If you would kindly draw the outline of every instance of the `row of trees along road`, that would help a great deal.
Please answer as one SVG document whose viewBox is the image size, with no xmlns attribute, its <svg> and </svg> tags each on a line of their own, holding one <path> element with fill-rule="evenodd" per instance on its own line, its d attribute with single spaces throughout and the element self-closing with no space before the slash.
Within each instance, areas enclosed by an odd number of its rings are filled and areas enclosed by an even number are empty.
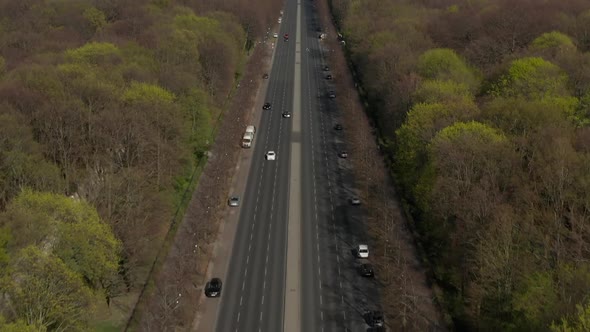
<svg viewBox="0 0 590 332">
<path fill-rule="evenodd" d="M 208 140 L 223 103 L 243 66 L 246 48 L 275 20 L 281 4 L 271 0 L 258 0 L 256 6 L 244 0 L 213 1 L 197 0 L 173 1 L 127 0 L 123 1 L 95 0 L 22 1 L 0 0 L 0 331 L 33 331 L 77 331 L 99 326 L 111 326 L 115 331 L 123 321 L 102 322 L 101 310 L 141 287 L 196 162 L 208 148 Z"/>
<path fill-rule="evenodd" d="M 435 277 L 444 290 L 441 304 L 450 313 L 458 330 L 547 331 L 588 331 L 590 318 L 590 149 L 590 2 L 567 0 L 534 1 L 528 0 L 445 1 L 365 0 L 361 1 L 331 0 L 332 11 L 346 41 L 347 50 L 369 103 L 369 112 L 378 125 L 382 147 L 390 157 L 391 167 L 407 201 L 411 204 L 417 229 Z"/>
</svg>

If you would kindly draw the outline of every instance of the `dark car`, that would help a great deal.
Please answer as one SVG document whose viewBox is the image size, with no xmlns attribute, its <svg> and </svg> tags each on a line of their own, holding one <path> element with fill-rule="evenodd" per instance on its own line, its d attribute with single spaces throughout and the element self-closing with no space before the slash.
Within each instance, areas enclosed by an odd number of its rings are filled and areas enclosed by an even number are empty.
<svg viewBox="0 0 590 332">
<path fill-rule="evenodd" d="M 349 156 L 348 155 L 346 151 L 342 151 L 338 153 L 338 156 L 341 158 L 345 159 Z"/>
<path fill-rule="evenodd" d="M 218 278 L 213 278 L 208 282 L 207 283 L 205 289 L 205 295 L 208 297 L 219 297 L 221 292 L 222 287 L 222 283 L 220 279 Z"/>
<path fill-rule="evenodd" d="M 368 264 L 361 264 L 359 267 L 359 274 L 364 277 L 374 277 L 374 271 L 372 265 Z"/>
<path fill-rule="evenodd" d="M 336 124 L 334 127 L 335 130 L 343 130 L 343 126 L 340 124 Z"/>
<path fill-rule="evenodd" d="M 325 71 L 329 71 L 329 69 L 330 71 L 329 66 L 325 65 L 327 66 L 324 66 L 323 70 Z"/>
<path fill-rule="evenodd" d="M 321 27 L 317 27 L 316 30 L 318 32 L 322 32 L 322 28 Z"/>
<path fill-rule="evenodd" d="M 268 102 L 267 102 L 263 105 L 263 109 L 266 110 L 270 110 L 271 108 L 271 104 Z"/>
<path fill-rule="evenodd" d="M 332 99 L 336 98 L 335 92 L 333 91 L 329 91 L 328 95 L 330 99 Z"/>
<path fill-rule="evenodd" d="M 333 79 L 332 75 L 328 74 L 327 76 L 326 74 L 326 80 L 332 80 Z"/>
<path fill-rule="evenodd" d="M 380 311 L 367 311 L 364 315 L 365 320 L 368 325 L 372 327 L 382 327 L 384 324 L 384 317 L 382 312 Z"/>
<path fill-rule="evenodd" d="M 287 41 L 288 41 L 289 37 L 290 36 L 286 33 L 285 35 L 284 33 L 284 40 Z"/>
<path fill-rule="evenodd" d="M 269 76 L 266 72 L 263 76 L 263 79 L 268 79 L 269 77 Z"/>
<path fill-rule="evenodd" d="M 366 330 L 366 332 L 386 332 L 386 328 L 382 326 L 378 327 L 371 327 Z"/>
</svg>

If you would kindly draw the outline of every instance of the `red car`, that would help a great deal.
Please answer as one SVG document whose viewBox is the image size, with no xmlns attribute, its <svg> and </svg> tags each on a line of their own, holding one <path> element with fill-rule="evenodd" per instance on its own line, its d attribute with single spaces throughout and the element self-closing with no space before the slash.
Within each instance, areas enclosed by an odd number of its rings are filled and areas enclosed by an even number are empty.
<svg viewBox="0 0 590 332">
<path fill-rule="evenodd" d="M 288 41 L 289 37 L 290 36 L 286 33 L 285 35 L 284 33 L 284 40 L 287 41 Z"/>
</svg>

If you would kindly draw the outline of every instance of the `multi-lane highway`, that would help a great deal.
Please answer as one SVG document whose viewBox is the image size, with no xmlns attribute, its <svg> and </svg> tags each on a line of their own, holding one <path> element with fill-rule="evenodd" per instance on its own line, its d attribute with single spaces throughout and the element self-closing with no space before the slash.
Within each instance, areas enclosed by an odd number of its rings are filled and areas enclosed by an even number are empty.
<svg viewBox="0 0 590 332">
<path fill-rule="evenodd" d="M 287 0 L 276 44 L 276 49 L 265 100 L 271 103 L 272 109 L 263 111 L 252 151 L 252 159 L 245 191 L 242 196 L 239 218 L 230 261 L 225 276 L 221 298 L 209 300 L 222 302 L 205 319 L 215 319 L 215 331 L 364 331 L 367 327 L 362 318 L 362 310 L 376 308 L 378 298 L 374 281 L 364 279 L 356 273 L 357 262 L 351 251 L 355 244 L 366 241 L 361 223 L 362 209 L 348 205 L 347 199 L 352 195 L 353 179 L 348 161 L 337 158 L 338 151 L 345 149 L 343 138 L 347 130 L 336 131 L 332 128 L 338 120 L 338 111 L 335 102 L 327 97 L 328 90 L 333 90 L 323 71 L 326 50 L 318 39 L 319 20 L 312 0 Z M 276 151 L 276 161 L 265 161 L 264 154 L 270 150 Z M 291 111 L 292 118 L 282 118 L 282 111 Z M 282 41 L 285 33 L 289 33 L 289 41 Z M 337 80 L 339 73 L 332 73 Z"/>
</svg>

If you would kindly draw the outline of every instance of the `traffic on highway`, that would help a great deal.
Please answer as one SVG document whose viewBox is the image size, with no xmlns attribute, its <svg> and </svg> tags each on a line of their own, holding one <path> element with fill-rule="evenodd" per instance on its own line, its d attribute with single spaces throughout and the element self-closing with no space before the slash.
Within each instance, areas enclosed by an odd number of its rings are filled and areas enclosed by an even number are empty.
<svg viewBox="0 0 590 332">
<path fill-rule="evenodd" d="M 325 55 L 328 51 L 322 41 L 326 37 L 312 1 L 287 0 L 272 37 L 283 36 L 283 42 L 276 43 L 270 72 L 260 74 L 269 84 L 258 105 L 259 121 L 246 129 L 241 145 L 249 156 L 249 169 L 243 192 L 228 192 L 228 207 L 237 222 L 232 243 L 223 249 L 228 257 L 226 262 L 218 262 L 205 288 L 207 301 L 198 325 L 198 331 L 382 331 L 385 326 L 367 238 L 363 223 L 363 204 L 355 194 L 355 183 L 344 138 L 347 130 L 341 124 L 334 82 L 338 74 L 331 71 Z"/>
</svg>

